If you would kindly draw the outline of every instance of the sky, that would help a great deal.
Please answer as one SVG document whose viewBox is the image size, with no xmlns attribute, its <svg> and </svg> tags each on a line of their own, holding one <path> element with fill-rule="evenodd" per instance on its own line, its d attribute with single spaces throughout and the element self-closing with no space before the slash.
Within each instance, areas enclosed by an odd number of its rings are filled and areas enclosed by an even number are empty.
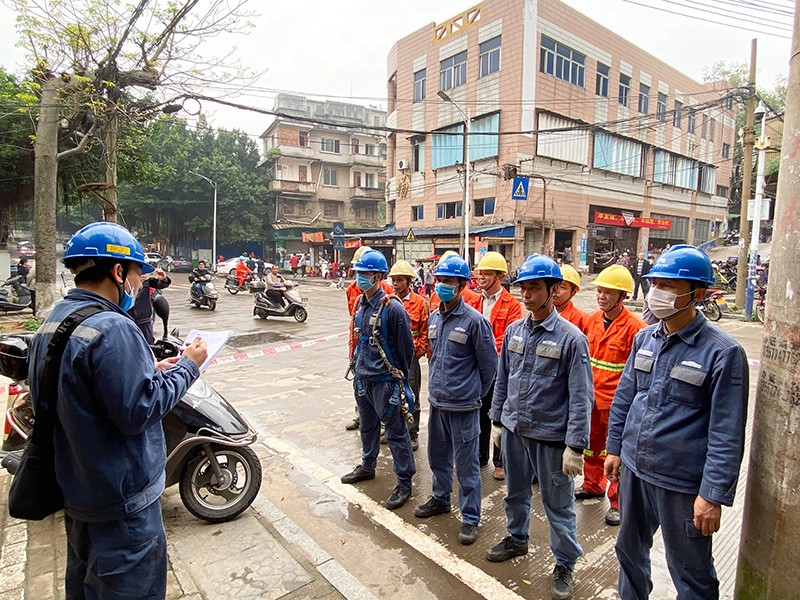
<svg viewBox="0 0 800 600">
<path fill-rule="evenodd" d="M 475 4 L 459 0 L 404 0 L 391 2 L 370 0 L 293 0 L 289 2 L 270 0 L 251 0 L 247 7 L 261 14 L 251 19 L 254 27 L 249 34 L 212 39 L 202 50 L 204 55 L 219 55 L 236 46 L 235 56 L 254 72 L 263 72 L 256 84 L 236 98 L 209 87 L 206 94 L 248 105 L 271 109 L 276 90 L 299 92 L 312 97 L 332 97 L 361 104 L 385 107 L 386 56 L 395 41 L 420 28 L 445 21 Z M 749 61 L 751 39 L 758 38 L 758 86 L 770 88 L 778 75 L 787 75 L 791 40 L 723 26 L 717 23 L 738 19 L 738 23 L 755 27 L 759 19 L 779 22 L 790 29 L 791 17 L 781 13 L 792 11 L 792 0 L 758 0 L 751 2 L 732 0 L 707 0 L 705 10 L 691 0 L 563 0 L 569 5 L 691 77 L 701 81 L 704 69 L 721 60 L 742 63 Z M 206 104 L 201 108 L 213 126 L 229 129 L 236 128 L 256 137 L 269 125 L 270 117 Z M 14 13 L 0 0 L 0 66 L 17 74 L 24 71 L 24 50 L 15 46 L 18 37 L 14 29 Z M 772 22 L 756 26 L 762 30 L 787 34 Z M 653 7 L 694 15 L 689 17 L 658 11 Z M 752 5 L 758 5 L 765 10 L 756 11 Z"/>
</svg>

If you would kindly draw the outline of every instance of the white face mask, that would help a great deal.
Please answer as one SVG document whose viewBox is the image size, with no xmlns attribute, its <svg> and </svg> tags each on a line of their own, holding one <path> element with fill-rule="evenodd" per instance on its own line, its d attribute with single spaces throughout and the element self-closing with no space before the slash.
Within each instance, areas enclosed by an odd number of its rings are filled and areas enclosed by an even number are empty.
<svg viewBox="0 0 800 600">
<path fill-rule="evenodd" d="M 691 307 L 691 303 L 681 309 L 675 308 L 675 303 L 679 297 L 692 294 L 693 292 L 679 295 L 669 291 L 659 289 L 655 287 L 651 287 L 646 298 L 650 311 L 660 320 L 668 319 Z"/>
</svg>

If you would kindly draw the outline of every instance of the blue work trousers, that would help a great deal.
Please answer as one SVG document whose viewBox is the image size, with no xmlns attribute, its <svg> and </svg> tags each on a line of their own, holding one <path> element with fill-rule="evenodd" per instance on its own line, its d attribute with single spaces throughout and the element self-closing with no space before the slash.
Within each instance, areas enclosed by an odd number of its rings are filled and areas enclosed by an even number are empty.
<svg viewBox="0 0 800 600">
<path fill-rule="evenodd" d="M 621 600 L 646 600 L 652 590 L 650 554 L 654 534 L 660 526 L 665 546 L 667 565 L 677 592 L 677 600 L 717 600 L 719 596 L 719 586 L 712 555 L 712 537 L 703 535 L 693 524 L 695 495 L 668 490 L 643 481 L 622 464 L 620 480 L 620 505 L 621 525 L 616 545 L 616 552 L 620 565 L 620 570 L 618 587 Z"/>
<path fill-rule="evenodd" d="M 387 417 L 390 400 L 397 384 L 392 381 L 372 381 L 362 378 L 360 388 L 356 382 L 356 398 L 360 421 L 360 432 L 362 443 L 362 464 L 365 469 L 374 470 L 377 464 L 377 457 L 380 450 L 381 424 L 383 420 L 388 445 L 393 458 L 393 466 L 398 485 L 411 489 L 412 478 L 416 471 L 408 428 L 403 418 L 400 406 L 396 406 Z"/>
<path fill-rule="evenodd" d="M 432 475 L 432 491 L 435 498 L 441 502 L 449 504 L 452 489 L 454 462 L 459 488 L 459 506 L 464 524 L 476 525 L 480 522 L 481 502 L 481 487 L 478 451 L 480 424 L 480 408 L 464 412 L 443 410 L 430 405 L 428 424 L 428 457 Z"/>
<path fill-rule="evenodd" d="M 65 578 L 66 600 L 116 600 L 163 599 L 166 594 L 167 548 L 161 510 L 161 503 L 159 499 L 147 507 L 123 519 L 109 522 L 92 523 L 82 522 L 65 513 L 65 524 L 68 546 Z"/>
<path fill-rule="evenodd" d="M 564 446 L 546 444 L 530 438 L 523 437 L 503 428 L 502 437 L 502 454 L 507 492 L 504 502 L 508 531 L 516 543 L 528 542 L 529 532 L 533 477 L 538 475 L 542 503 L 550 525 L 550 547 L 558 565 L 573 571 L 577 559 L 583 552 L 576 535 L 576 515 L 574 507 L 574 480 L 562 472 Z"/>
</svg>

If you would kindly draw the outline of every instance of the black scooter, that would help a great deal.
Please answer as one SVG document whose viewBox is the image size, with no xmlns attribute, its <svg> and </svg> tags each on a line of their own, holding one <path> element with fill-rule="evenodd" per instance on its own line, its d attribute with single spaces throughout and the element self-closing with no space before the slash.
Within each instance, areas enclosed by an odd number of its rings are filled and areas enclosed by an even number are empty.
<svg viewBox="0 0 800 600">
<path fill-rule="evenodd" d="M 213 276 L 210 274 L 196 279 L 193 275 L 189 275 L 189 282 L 192 284 L 189 291 L 189 302 L 198 309 L 202 306 L 207 306 L 210 311 L 215 311 L 219 295 L 219 293 L 211 280 Z M 200 283 L 200 293 L 198 294 L 195 288 L 195 283 Z"/>
<path fill-rule="evenodd" d="M 241 415 L 201 377 L 193 385 L 173 409 L 162 420 L 167 444 L 166 486 L 178 484 L 182 501 L 188 510 L 198 518 L 215 523 L 232 520 L 249 507 L 257 496 L 262 480 L 262 469 L 257 455 L 249 446 L 256 441 L 257 435 L 245 418 Z M 31 407 L 29 394 L 23 391 L 6 414 L 6 431 L 10 432 L 3 444 L 3 450 L 7 453 L 0 464 L 14 474 L 26 440 L 35 420 Z M 0 337 L 0 374 L 21 383 L 27 376 L 29 335 L 8 335 Z M 151 347 L 159 360 L 178 355 L 182 343 L 174 331 L 171 336 L 158 340 Z"/>
<path fill-rule="evenodd" d="M 31 292 L 25 282 L 25 277 L 21 276 L 12 276 L 0 285 L 0 312 L 6 313 L 20 311 L 31 307 Z"/>
</svg>

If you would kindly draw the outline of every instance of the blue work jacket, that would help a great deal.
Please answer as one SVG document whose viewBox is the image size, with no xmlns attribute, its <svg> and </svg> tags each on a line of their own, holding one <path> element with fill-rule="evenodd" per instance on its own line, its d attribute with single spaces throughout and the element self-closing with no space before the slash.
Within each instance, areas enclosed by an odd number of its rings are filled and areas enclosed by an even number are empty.
<svg viewBox="0 0 800 600">
<path fill-rule="evenodd" d="M 414 354 L 413 337 L 411 331 L 410 318 L 400 301 L 390 300 L 386 302 L 379 319 L 377 315 L 386 295 L 383 289 L 379 287 L 375 294 L 368 299 L 363 293 L 358 301 L 355 317 L 355 324 L 358 340 L 356 351 L 355 373 L 356 377 L 375 380 L 391 380 L 392 377 L 372 337 L 374 324 L 381 332 L 385 331 L 385 337 L 394 367 L 400 369 L 407 377 Z"/>
<path fill-rule="evenodd" d="M 500 421 L 507 429 L 524 437 L 551 442 L 560 442 L 576 449 L 588 448 L 591 409 L 593 402 L 593 384 L 587 338 L 577 327 L 560 316 L 555 309 L 535 327 L 530 315 L 511 324 L 506 330 L 501 351 L 492 405 L 489 415 L 493 421 Z"/>
<path fill-rule="evenodd" d="M 43 358 L 52 335 L 62 320 L 79 308 L 96 303 L 106 310 L 89 317 L 75 329 L 65 347 L 59 377 L 57 404 L 57 421 L 54 434 L 56 475 L 64 495 L 66 511 L 80 521 L 97 522 L 118 520 L 136 512 L 158 500 L 164 488 L 166 455 L 166 447 L 161 418 L 172 409 L 199 375 L 199 368 L 191 361 L 183 357 L 168 371 L 156 373 L 154 357 L 141 332 L 132 319 L 115 304 L 87 290 L 73 288 L 65 299 L 57 304 L 31 341 L 29 379 L 35 405 L 44 368 Z"/>
<path fill-rule="evenodd" d="M 445 312 L 444 302 L 430 315 L 428 333 L 431 350 L 428 379 L 430 404 L 442 410 L 467 411 L 480 408 L 482 398 L 488 391 L 496 372 L 497 354 L 491 326 L 481 313 L 469 306 L 459 297 L 458 303 L 452 310 Z"/>
<path fill-rule="evenodd" d="M 728 506 L 733 503 L 743 452 L 749 388 L 748 360 L 743 349 L 732 337 L 709 323 L 702 313 L 698 313 L 694 320 L 670 336 L 661 322 L 638 333 L 612 403 L 607 444 L 607 454 L 619 455 L 630 470 L 646 482 L 674 491 L 699 495 L 711 502 Z"/>
</svg>

